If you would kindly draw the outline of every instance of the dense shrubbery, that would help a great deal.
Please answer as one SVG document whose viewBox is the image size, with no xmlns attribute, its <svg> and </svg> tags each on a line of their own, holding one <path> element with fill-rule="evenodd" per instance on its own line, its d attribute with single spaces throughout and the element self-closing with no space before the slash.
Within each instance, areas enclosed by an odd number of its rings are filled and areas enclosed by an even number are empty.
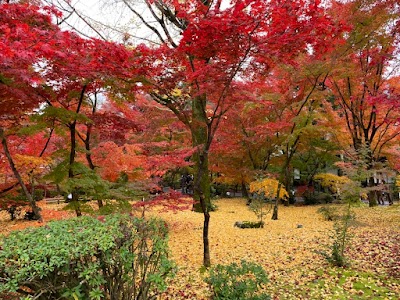
<svg viewBox="0 0 400 300">
<path fill-rule="evenodd" d="M 330 194 L 329 193 L 310 191 L 308 191 L 303 194 L 304 199 L 304 203 L 305 205 L 309 205 L 322 204 L 331 203 L 334 201 L 334 197 Z"/>
<path fill-rule="evenodd" d="M 214 295 L 213 299 L 218 300 L 266 300 L 270 299 L 269 295 L 260 292 L 260 288 L 268 281 L 267 275 L 262 267 L 254 263 L 242 260 L 240 265 L 233 263 L 229 265 L 217 265 L 210 270 L 209 276 L 206 278 L 206 282 L 212 287 Z"/>
<path fill-rule="evenodd" d="M 39 299 L 152 299 L 166 288 L 166 279 L 174 274 L 174 264 L 168 259 L 167 240 L 167 228 L 165 222 L 158 220 L 145 220 L 124 215 L 112 215 L 98 218 L 84 217 L 51 223 L 44 227 L 15 232 L 3 239 L 0 245 L 0 292 L 16 292 Z"/>
</svg>

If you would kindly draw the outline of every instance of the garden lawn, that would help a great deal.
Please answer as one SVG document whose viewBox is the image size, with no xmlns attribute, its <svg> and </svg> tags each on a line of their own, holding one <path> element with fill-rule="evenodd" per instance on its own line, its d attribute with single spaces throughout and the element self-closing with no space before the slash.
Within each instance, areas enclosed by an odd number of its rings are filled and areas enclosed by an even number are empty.
<svg viewBox="0 0 400 300">
<path fill-rule="evenodd" d="M 211 260 L 212 264 L 227 264 L 245 259 L 261 265 L 267 271 L 270 281 L 264 289 L 275 299 L 400 299 L 400 206 L 397 201 L 393 206 L 369 208 L 365 206 L 354 208 L 357 217 L 351 230 L 352 237 L 350 246 L 346 253 L 350 263 L 350 268 L 338 268 L 330 266 L 318 251 L 329 251 L 330 237 L 334 222 L 325 220 L 317 211 L 321 206 L 279 206 L 279 220 L 275 221 L 270 220 L 271 212 L 267 215 L 265 227 L 258 229 L 241 229 L 233 226 L 236 221 L 257 221 L 256 215 L 249 210 L 244 199 L 221 199 L 216 202 L 218 210 L 211 213 L 210 236 Z M 168 291 L 160 297 L 161 300 L 174 299 L 209 299 L 212 292 L 202 279 L 208 274 L 202 267 L 202 231 L 203 215 L 192 211 L 166 212 L 152 210 L 146 212 L 146 216 L 156 215 L 167 221 L 170 229 L 169 243 L 172 257 L 178 265 L 178 274 L 169 285 Z M 10 231 L 30 226 L 41 226 L 35 221 L 8 221 L 6 213 L 1 211 L 0 234 L 6 234 Z M 45 223 L 52 219 L 63 219 L 73 215 L 61 210 L 62 205 L 42 205 Z M 336 205 L 337 210 L 342 207 Z"/>
<path fill-rule="evenodd" d="M 351 230 L 352 237 L 350 247 L 346 253 L 350 261 L 350 267 L 346 269 L 331 267 L 318 251 L 329 251 L 326 245 L 330 243 L 329 235 L 333 228 L 333 221 L 325 221 L 317 211 L 321 206 L 279 206 L 279 220 L 275 221 L 270 220 L 271 213 L 268 214 L 265 227 L 261 229 L 241 229 L 233 226 L 236 221 L 257 221 L 255 214 L 249 210 L 244 199 L 222 199 L 216 202 L 219 210 L 211 213 L 210 242 L 212 264 L 227 264 L 245 259 L 260 264 L 268 273 L 270 281 L 266 288 L 273 299 L 400 299 L 400 205 L 371 208 L 365 206 L 354 208 L 357 217 Z M 202 272 L 202 229 L 203 215 L 189 211 L 174 213 L 156 213 L 170 224 L 170 246 L 173 257 L 179 267 L 178 274 L 162 299 L 207 299 L 211 292 L 202 279 L 207 274 Z"/>
</svg>

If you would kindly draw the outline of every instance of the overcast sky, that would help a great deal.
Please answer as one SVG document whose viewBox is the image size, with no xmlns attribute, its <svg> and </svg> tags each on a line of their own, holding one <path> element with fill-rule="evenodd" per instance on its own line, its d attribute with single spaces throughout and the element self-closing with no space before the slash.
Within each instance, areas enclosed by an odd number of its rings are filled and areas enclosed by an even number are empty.
<svg viewBox="0 0 400 300">
<path fill-rule="evenodd" d="M 71 2 L 71 4 L 81 16 L 90 17 L 86 18 L 91 24 L 95 24 L 94 29 L 104 38 L 111 40 L 121 41 L 127 32 L 131 37 L 130 43 L 136 44 L 153 39 L 151 33 L 128 8 L 121 0 L 76 0 Z M 74 14 L 66 20 L 66 23 L 84 35 L 88 36 L 101 37 L 95 31 L 90 29 L 88 25 L 83 22 L 76 14 Z M 131 2 L 133 2 L 143 16 L 149 15 L 145 6 L 141 0 L 136 0 Z M 70 11 L 72 9 L 64 3 L 63 7 Z M 64 0 L 52 1 L 57 4 L 63 3 Z M 64 23 L 63 27 L 68 28 Z"/>
</svg>

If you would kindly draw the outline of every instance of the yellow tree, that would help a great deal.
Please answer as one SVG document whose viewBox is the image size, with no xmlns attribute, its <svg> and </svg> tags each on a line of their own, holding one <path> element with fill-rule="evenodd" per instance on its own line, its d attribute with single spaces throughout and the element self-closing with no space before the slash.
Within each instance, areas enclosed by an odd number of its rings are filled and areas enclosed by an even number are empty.
<svg viewBox="0 0 400 300">
<path fill-rule="evenodd" d="M 289 195 L 285 188 L 280 181 L 270 178 L 266 178 L 261 180 L 250 182 L 250 191 L 253 195 L 250 205 L 250 207 L 255 213 L 260 220 L 261 226 L 263 226 L 263 218 L 266 213 L 264 208 L 265 204 L 265 198 L 270 199 L 275 201 L 274 210 L 277 209 L 277 204 L 279 200 L 288 201 Z M 273 214 L 272 219 L 276 220 Z"/>
<path fill-rule="evenodd" d="M 274 199 L 278 194 L 279 196 L 277 197 L 281 200 L 287 201 L 288 197 L 289 197 L 288 193 L 285 188 L 278 180 L 269 178 L 265 178 L 265 179 L 257 181 L 254 181 L 250 183 L 250 192 L 252 193 L 263 194 L 265 198 L 272 199 Z"/>
</svg>

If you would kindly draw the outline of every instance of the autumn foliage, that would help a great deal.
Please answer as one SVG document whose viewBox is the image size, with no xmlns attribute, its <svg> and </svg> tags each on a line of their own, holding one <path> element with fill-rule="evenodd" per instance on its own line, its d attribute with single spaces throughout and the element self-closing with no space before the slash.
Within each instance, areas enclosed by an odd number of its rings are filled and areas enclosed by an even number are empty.
<svg viewBox="0 0 400 300">
<path fill-rule="evenodd" d="M 218 185 L 241 191 L 246 198 L 249 190 L 275 200 L 273 218 L 278 219 L 278 200 L 295 200 L 291 192 L 299 185 L 313 191 L 315 186 L 327 187 L 334 195 L 346 190 L 359 197 L 358 188 L 367 187 L 371 207 L 381 190 L 375 186 L 384 177 L 387 184 L 399 169 L 399 132 L 397 128 L 400 119 L 399 56 L 400 26 L 398 0 L 311 1 L 247 0 L 217 1 L 144 0 L 143 7 L 132 1 L 124 1 L 112 8 L 125 7 L 130 24 L 116 29 L 120 22 L 107 27 L 111 35 L 101 33 L 106 21 L 94 24 L 74 7 L 74 2 L 62 1 L 0 1 L 0 194 L 2 206 L 9 208 L 12 203 L 6 196 L 23 194 L 37 218 L 42 219 L 34 194 L 35 187 L 43 186 L 64 197 L 71 194 L 71 204 L 77 216 L 85 214 L 86 200 L 96 200 L 98 208 L 118 200 L 113 198 L 118 193 L 133 201 L 139 189 L 145 199 L 133 205 L 144 211 L 149 205 L 179 211 L 189 208 L 203 213 L 203 265 L 211 266 L 210 238 L 211 192 Z M 192 195 L 181 195 L 165 186 L 168 174 L 174 179 L 193 174 Z M 364 174 L 349 182 L 346 177 L 320 173 L 338 171 L 337 165 Z M 71 17 L 83 18 L 89 31 L 65 30 Z M 137 20 L 147 30 L 145 38 L 127 31 Z M 101 38 L 92 38 L 81 33 L 93 31 Z M 61 7 L 43 5 L 50 2 Z M 114 36 L 117 41 L 106 39 Z"/>
</svg>

